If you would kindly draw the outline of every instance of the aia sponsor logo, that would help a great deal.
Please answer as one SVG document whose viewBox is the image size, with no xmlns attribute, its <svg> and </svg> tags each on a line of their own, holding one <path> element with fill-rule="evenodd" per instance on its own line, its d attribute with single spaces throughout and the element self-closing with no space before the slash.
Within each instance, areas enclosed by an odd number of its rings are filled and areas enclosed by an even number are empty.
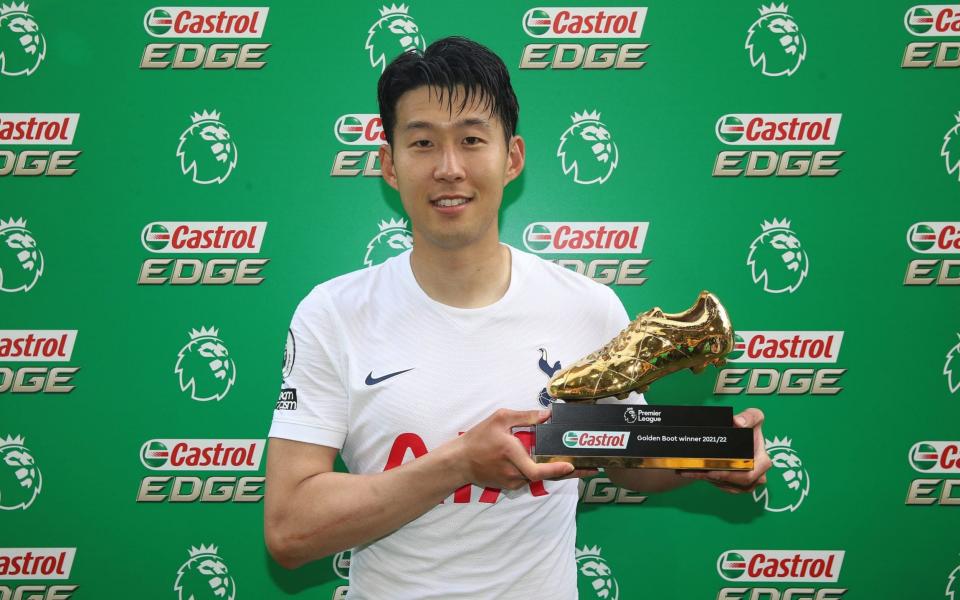
<svg viewBox="0 0 960 600">
<path fill-rule="evenodd" d="M 767 474 L 767 484 L 754 490 L 753 497 L 756 502 L 763 502 L 764 509 L 769 512 L 795 512 L 810 492 L 810 477 L 799 454 L 793 447 L 793 441 L 788 437 L 780 438 L 776 437 L 772 440 L 765 440 L 765 448 L 773 464 Z"/>
<path fill-rule="evenodd" d="M 61 583 L 50 585 L 32 583 L 28 585 L 18 584 L 19 581 L 39 581 L 52 580 L 61 582 L 70 578 L 77 549 L 73 548 L 0 548 L 0 598 L 68 600 L 80 586 Z"/>
<path fill-rule="evenodd" d="M 716 123 L 715 130 L 717 140 L 726 145 L 756 147 L 785 146 L 833 146 L 837 141 L 842 113 L 788 114 L 760 113 L 732 113 L 721 116 Z M 825 150 L 738 150 L 734 151 L 722 151 L 718 154 L 713 171 L 714 177 L 732 177 L 743 175 L 750 177 L 765 177 L 834 176 L 841 170 L 833 167 L 845 151 Z"/>
<path fill-rule="evenodd" d="M 369 267 L 383 262 L 390 258 L 396 256 L 413 247 L 413 235 L 405 219 L 392 219 L 388 221 L 381 220 L 378 225 L 379 232 L 373 237 L 367 245 L 363 261 L 365 266 Z"/>
<path fill-rule="evenodd" d="M 0 510 L 26 510 L 34 503 L 42 488 L 42 475 L 31 451 L 26 447 L 24 438 L 20 435 L 14 436 L 0 437 Z"/>
<path fill-rule="evenodd" d="M 907 245 L 912 251 L 922 254 L 960 254 L 960 222 L 919 222 L 914 224 L 907 230 Z M 938 286 L 949 286 L 960 285 L 960 258 L 933 258 L 931 259 L 914 259 L 909 262 L 904 279 L 904 286 L 924 286 L 934 284 Z"/>
<path fill-rule="evenodd" d="M 389 7 L 385 6 L 379 9 L 380 17 L 369 29 L 364 48 L 368 51 L 370 64 L 374 69 L 378 68 L 384 72 L 387 62 L 403 52 L 425 51 L 426 43 L 418 25 L 409 13 L 409 7 L 405 4 L 396 5 L 392 3 Z"/>
<path fill-rule="evenodd" d="M 195 255 L 226 254 L 256 254 L 260 252 L 267 226 L 267 222 L 206 222 L 184 221 L 156 221 L 146 225 L 141 232 L 140 238 L 143 248 L 153 254 Z M 147 258 L 142 264 L 138 280 L 139 285 L 160 285 L 168 283 L 172 285 L 257 285 L 264 280 L 260 272 L 270 259 L 255 258 Z"/>
<path fill-rule="evenodd" d="M 15 219 L 11 217 L 7 220 L 0 219 L 0 292 L 14 293 L 19 292 L 27 292 L 34 287 L 44 270 L 44 260 L 43 255 L 32 232 L 27 229 L 27 223 L 23 218 Z"/>
<path fill-rule="evenodd" d="M 904 25 L 908 33 L 917 37 L 960 37 L 960 5 L 931 5 L 916 5 L 908 8 L 904 16 Z M 901 64 L 901 68 L 953 68 L 960 67 L 960 42 L 950 41 L 911 42 L 906 47 Z"/>
<path fill-rule="evenodd" d="M 577 184 L 603 184 L 611 175 L 619 162 L 619 150 L 608 127 L 600 120 L 601 114 L 595 111 L 584 113 L 574 113 L 571 118 L 573 124 L 562 133 L 557 153 L 564 174 L 569 175 Z"/>
<path fill-rule="evenodd" d="M 178 594 L 178 600 L 236 600 L 236 585 L 233 577 L 226 563 L 219 555 L 219 548 L 214 545 L 207 546 L 202 544 L 198 547 L 192 547 L 188 550 L 189 558 L 177 571 L 177 575 L 173 588 Z"/>
<path fill-rule="evenodd" d="M 745 45 L 751 65 L 767 76 L 790 76 L 795 73 L 806 57 L 807 49 L 806 41 L 795 19 L 789 13 L 789 7 L 785 4 L 772 4 L 768 6 L 763 5 L 759 8 L 760 16 L 749 28 Z"/>
<path fill-rule="evenodd" d="M 842 567 L 845 551 L 773 550 L 729 550 L 720 555 L 717 564 L 717 570 L 721 577 L 728 581 L 747 582 L 781 582 L 832 583 L 838 581 Z"/>
<path fill-rule="evenodd" d="M 532 222 L 523 230 L 522 239 L 525 248 L 532 253 L 547 255 L 591 254 L 636 255 L 642 253 L 649 226 L 649 222 Z M 647 278 L 640 276 L 652 259 L 600 259 L 556 258 L 553 262 L 607 285 L 641 285 Z"/>
<path fill-rule="evenodd" d="M 69 393 L 76 388 L 70 383 L 80 367 L 62 366 L 50 367 L 33 365 L 23 366 L 24 363 L 61 363 L 70 362 L 77 335 L 77 330 L 0 330 L 0 366 L 0 393 Z M 18 363 L 8 366 L 2 363 Z"/>
<path fill-rule="evenodd" d="M 165 471 L 255 471 L 260 469 L 265 443 L 263 439 L 152 439 L 142 445 L 140 455 L 142 464 L 150 470 Z"/>
<path fill-rule="evenodd" d="M 798 289 L 805 279 L 809 271 L 809 260 L 789 219 L 765 221 L 761 224 L 762 233 L 751 244 L 746 263 L 750 268 L 753 282 L 763 287 L 764 291 L 771 293 L 792 293 Z"/>
<path fill-rule="evenodd" d="M 178 376 L 180 389 L 192 399 L 201 402 L 214 400 L 218 401 L 224 398 L 232 388 L 236 378 L 236 366 L 224 342 L 219 336 L 219 330 L 215 327 L 202 327 L 198 330 L 193 328 L 189 333 L 190 341 L 179 351 L 174 373 Z"/>
<path fill-rule="evenodd" d="M 727 357 L 728 363 L 741 364 L 802 364 L 806 363 L 835 364 L 839 357 L 844 331 L 738 331 L 735 335 L 734 349 Z M 792 367 L 783 369 L 774 367 L 723 368 L 718 374 L 714 394 L 783 395 L 834 395 L 842 391 L 840 379 L 847 369 L 815 367 Z"/>
<path fill-rule="evenodd" d="M 620 594 L 619 584 L 614 575 L 611 566 L 601 554 L 602 549 L 596 545 L 591 547 L 584 545 L 583 548 L 575 548 L 575 557 L 578 574 L 578 587 L 579 597 L 583 600 L 591 599 L 600 600 L 619 600 Z"/>
<path fill-rule="evenodd" d="M 204 111 L 200 113 L 194 112 L 190 118 L 192 123 L 181 135 L 176 155 L 180 160 L 181 170 L 183 174 L 191 177 L 194 182 L 200 184 L 223 183 L 236 167 L 238 156 L 236 146 L 229 131 L 221 120 L 221 114 L 217 111 Z"/>
<path fill-rule="evenodd" d="M 20 146 L 69 146 L 73 144 L 80 115 L 76 113 L 0 113 L 0 146 L 13 146 L 18 148 L 6 149 L 0 147 L 0 176 L 71 176 L 78 170 L 72 165 L 82 152 L 78 150 L 49 150 L 26 148 Z"/>
<path fill-rule="evenodd" d="M 338 142 L 347 146 L 371 147 L 374 149 L 356 150 L 342 150 L 337 152 L 331 171 L 331 177 L 353 177 L 361 174 L 366 177 L 380 177 L 381 173 L 377 148 L 387 142 L 379 114 L 345 114 L 338 118 L 334 124 L 334 135 Z"/>
<path fill-rule="evenodd" d="M 203 40 L 210 39 L 258 39 L 262 37 L 269 11 L 269 7 L 177 7 L 166 6 L 150 8 L 144 15 L 144 28 L 147 34 L 155 38 Z M 141 69 L 148 70 L 172 68 L 177 69 L 208 69 L 215 70 L 236 68 L 243 70 L 263 68 L 267 63 L 261 60 L 270 43 L 246 43 L 242 44 L 221 42 L 209 43 L 197 42 L 150 43 L 146 45 L 140 64 Z"/>
<path fill-rule="evenodd" d="M 521 25 L 524 32 L 532 38 L 573 40 L 582 39 L 639 40 L 647 14 L 647 7 L 536 7 L 528 10 L 522 17 Z M 525 46 L 520 63 L 520 69 L 542 69 L 551 68 L 559 70 L 582 69 L 640 69 L 647 63 L 639 59 L 650 45 L 646 43 L 568 43 L 536 43 Z"/>
<path fill-rule="evenodd" d="M 0 3 L 0 74 L 8 76 L 32 75 L 46 56 L 46 41 L 35 18 L 30 13 L 30 7 L 27 3 L 14 1 L 10 3 Z"/>
<path fill-rule="evenodd" d="M 921 441 L 914 444 L 908 451 L 908 460 L 910 467 L 925 477 L 914 479 L 909 485 L 905 505 L 931 505 L 938 504 L 948 506 L 960 505 L 960 441 Z"/>
</svg>

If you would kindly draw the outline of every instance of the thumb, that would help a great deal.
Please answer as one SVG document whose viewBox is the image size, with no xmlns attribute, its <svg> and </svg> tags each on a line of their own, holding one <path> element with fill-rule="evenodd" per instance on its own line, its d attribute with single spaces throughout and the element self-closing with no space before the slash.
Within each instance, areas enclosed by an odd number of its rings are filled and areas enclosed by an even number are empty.
<svg viewBox="0 0 960 600">
<path fill-rule="evenodd" d="M 541 410 L 517 411 L 508 410 L 504 410 L 505 424 L 512 427 L 521 426 L 527 426 L 539 424 L 544 422 L 550 418 L 551 412 L 548 408 Z"/>
</svg>

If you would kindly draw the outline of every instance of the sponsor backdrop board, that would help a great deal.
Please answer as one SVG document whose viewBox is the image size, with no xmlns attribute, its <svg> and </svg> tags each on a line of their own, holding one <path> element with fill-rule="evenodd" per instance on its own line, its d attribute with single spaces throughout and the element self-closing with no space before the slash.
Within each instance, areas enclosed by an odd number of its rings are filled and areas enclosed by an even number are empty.
<svg viewBox="0 0 960 600">
<path fill-rule="evenodd" d="M 375 151 L 382 138 L 374 91 L 385 60 L 444 36 L 464 34 L 492 47 L 508 64 L 521 104 L 520 133 L 527 139 L 527 170 L 505 193 L 500 232 L 505 241 L 613 286 L 630 312 L 685 309 L 702 288 L 718 293 L 740 335 L 730 363 L 699 376 L 683 372 L 653 386 L 650 403 L 757 406 L 767 413 L 764 431 L 774 467 L 758 492 L 734 497 L 702 484 L 650 498 L 613 487 L 601 474 L 582 483 L 577 550 L 581 598 L 952 598 L 958 596 L 960 473 L 960 317 L 960 139 L 954 69 L 960 65 L 960 5 L 796 3 L 653 3 L 644 6 L 566 7 L 512 2 L 306 3 L 240 7 L 169 7 L 140 2 L 76 3 L 2 1 L 0 14 L 0 598 L 184 598 L 203 589 L 219 598 L 342 597 L 347 587 L 349 553 L 288 572 L 273 564 L 261 542 L 265 439 L 272 411 L 297 400 L 278 392 L 289 318 L 300 299 L 319 281 L 381 262 L 411 245 L 410 231 L 396 194 L 381 181 Z"/>
</svg>

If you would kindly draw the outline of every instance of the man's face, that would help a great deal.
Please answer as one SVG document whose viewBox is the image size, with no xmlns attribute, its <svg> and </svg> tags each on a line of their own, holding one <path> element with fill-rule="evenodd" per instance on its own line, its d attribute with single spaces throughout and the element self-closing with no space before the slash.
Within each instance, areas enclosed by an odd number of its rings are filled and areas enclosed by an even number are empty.
<svg viewBox="0 0 960 600">
<path fill-rule="evenodd" d="M 423 86 L 401 95 L 396 107 L 396 121 L 392 146 L 383 146 L 380 151 L 383 176 L 389 185 L 397 189 L 412 225 L 416 247 L 427 244 L 446 249 L 459 249 L 484 240 L 498 239 L 497 222 L 504 186 L 520 174 L 524 161 L 523 139 L 515 136 L 505 145 L 503 126 L 484 104 L 483 99 L 475 97 L 459 112 L 461 99 L 456 95 L 439 100 L 437 90 Z"/>
</svg>

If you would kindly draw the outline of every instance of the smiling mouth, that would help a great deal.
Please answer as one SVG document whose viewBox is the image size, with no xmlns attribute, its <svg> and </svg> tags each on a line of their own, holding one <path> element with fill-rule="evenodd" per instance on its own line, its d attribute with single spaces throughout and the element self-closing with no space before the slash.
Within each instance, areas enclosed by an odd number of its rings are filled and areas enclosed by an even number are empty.
<svg viewBox="0 0 960 600">
<path fill-rule="evenodd" d="M 472 200 L 472 198 L 462 197 L 447 197 L 429 201 L 433 206 L 441 208 L 450 208 L 464 205 Z"/>
</svg>

